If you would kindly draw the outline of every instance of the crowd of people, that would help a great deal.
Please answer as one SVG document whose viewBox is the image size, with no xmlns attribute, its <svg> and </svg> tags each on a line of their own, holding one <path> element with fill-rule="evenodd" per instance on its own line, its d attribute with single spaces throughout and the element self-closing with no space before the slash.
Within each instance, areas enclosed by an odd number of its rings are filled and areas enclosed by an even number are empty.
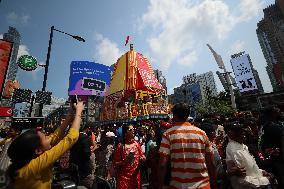
<svg viewBox="0 0 284 189">
<path fill-rule="evenodd" d="M 7 188 L 53 188 L 56 183 L 55 167 L 59 168 L 59 172 L 69 174 L 74 183 L 82 188 L 92 188 L 140 189 L 144 188 L 153 189 L 172 188 L 185 189 L 235 189 L 266 188 L 279 189 L 284 188 L 284 114 L 282 109 L 276 106 L 270 106 L 259 112 L 242 112 L 225 115 L 210 114 L 199 116 L 194 119 L 190 118 L 190 108 L 187 104 L 181 103 L 174 105 L 172 110 L 173 118 L 161 120 L 157 119 L 97 126 L 81 124 L 81 116 L 84 106 L 82 102 L 78 102 L 74 107 L 70 107 L 68 114 L 60 126 L 55 126 L 56 130 L 50 133 L 50 126 L 46 134 L 43 128 L 31 129 L 22 133 L 16 128 L 10 128 L 1 142 L 0 169 L 1 173 L 6 173 L 5 182 Z"/>
</svg>

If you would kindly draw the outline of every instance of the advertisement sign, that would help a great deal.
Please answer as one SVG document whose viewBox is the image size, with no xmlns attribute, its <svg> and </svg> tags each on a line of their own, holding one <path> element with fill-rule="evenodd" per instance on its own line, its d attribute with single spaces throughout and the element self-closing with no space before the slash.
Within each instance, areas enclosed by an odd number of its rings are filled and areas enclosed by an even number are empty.
<svg viewBox="0 0 284 189">
<path fill-rule="evenodd" d="M 20 57 L 18 61 L 18 66 L 22 69 L 26 71 L 32 71 L 36 69 L 38 64 L 37 63 L 36 57 L 35 59 L 33 56 L 28 55 L 24 55 Z"/>
<path fill-rule="evenodd" d="M 22 129 L 29 129 L 33 128 L 42 127 L 44 126 L 44 117 L 13 117 L 12 120 L 12 125 L 10 126 L 15 127 L 20 127 Z"/>
<path fill-rule="evenodd" d="M 5 80 L 9 65 L 10 58 L 12 50 L 12 43 L 4 40 L 0 39 L 0 100 L 2 96 L 2 92 L 4 87 Z"/>
<path fill-rule="evenodd" d="M 69 87 L 68 94 L 71 95 L 89 95 L 104 96 L 106 95 L 108 91 L 110 86 L 111 76 L 113 69 L 113 67 L 111 67 L 101 64 L 93 62 L 83 61 L 72 61 L 71 63 L 70 70 Z"/>
<path fill-rule="evenodd" d="M 231 62 L 230 60 L 235 76 L 237 85 L 240 91 L 241 92 L 245 92 L 258 89 L 257 86 L 252 70 L 249 60 L 249 58 L 248 54 L 247 54 L 231 59 Z"/>
<path fill-rule="evenodd" d="M 11 117 L 13 114 L 13 109 L 10 107 L 0 107 L 0 117 Z"/>
<path fill-rule="evenodd" d="M 20 87 L 20 82 L 17 80 L 11 81 L 13 80 L 8 80 L 7 79 L 6 84 L 3 91 L 3 98 L 11 99 L 9 98 L 11 98 L 13 93 L 15 89 L 19 89 Z"/>
</svg>

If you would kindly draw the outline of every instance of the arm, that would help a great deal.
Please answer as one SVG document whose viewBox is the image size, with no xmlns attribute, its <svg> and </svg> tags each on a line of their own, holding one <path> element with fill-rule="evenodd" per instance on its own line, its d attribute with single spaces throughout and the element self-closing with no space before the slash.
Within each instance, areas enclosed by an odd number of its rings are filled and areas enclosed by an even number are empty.
<svg viewBox="0 0 284 189">
<path fill-rule="evenodd" d="M 52 146 L 56 145 L 59 141 L 60 140 L 62 139 L 65 129 L 66 131 L 67 126 L 71 124 L 73 119 L 74 119 L 74 110 L 70 107 L 66 118 L 62 124 L 56 129 L 54 133 L 52 133 L 49 137 L 50 142 Z"/>
<path fill-rule="evenodd" d="M 30 175 L 37 175 L 41 173 L 42 171 L 51 166 L 57 160 L 68 150 L 72 147 L 72 146 L 77 140 L 79 136 L 79 132 L 72 128 L 71 128 L 66 136 L 56 145 L 49 150 L 45 152 L 38 157 L 30 161 L 27 166 L 26 166 L 19 170 L 19 176 L 23 177 L 27 177 Z"/>
<path fill-rule="evenodd" d="M 160 153 L 161 156 L 160 157 L 158 169 L 158 182 L 159 184 L 157 188 L 160 189 L 162 189 L 165 181 L 164 180 L 166 173 L 167 168 L 167 164 L 169 160 L 169 156 L 163 155 Z"/>
<path fill-rule="evenodd" d="M 157 188 L 160 189 L 162 189 L 164 184 L 164 179 L 166 174 L 167 168 L 167 164 L 169 160 L 170 154 L 170 140 L 168 136 L 167 136 L 165 132 L 162 137 L 162 139 L 159 151 L 160 157 L 158 168 L 158 183 L 159 183 Z"/>
<path fill-rule="evenodd" d="M 141 163 L 142 161 L 142 163 L 146 161 L 146 158 L 143 152 L 140 144 L 138 143 L 137 142 L 137 146 L 140 158 L 141 159 L 139 159 Z"/>
<path fill-rule="evenodd" d="M 207 167 L 210 180 L 210 184 L 212 189 L 217 189 L 218 187 L 217 183 L 217 179 L 216 168 L 213 163 L 213 157 L 212 153 L 208 152 L 206 152 L 205 157 L 206 161 L 206 165 Z"/>
<path fill-rule="evenodd" d="M 120 142 L 117 146 L 117 147 L 114 154 L 113 165 L 115 168 L 120 168 L 118 167 L 122 166 L 124 161 L 123 162 L 122 152 L 121 148 L 122 150 L 122 145 Z"/>
<path fill-rule="evenodd" d="M 205 134 L 205 144 L 205 159 L 208 172 L 210 180 L 210 185 L 212 189 L 216 189 L 218 188 L 217 181 L 217 172 L 216 168 L 214 164 L 213 155 L 213 150 L 212 145 L 207 136 Z"/>
<path fill-rule="evenodd" d="M 38 157 L 32 160 L 31 160 L 29 164 L 23 168 L 19 170 L 19 174 L 23 176 L 34 175 L 36 175 L 40 173 L 45 169 L 51 166 L 57 160 L 68 150 L 73 146 L 78 139 L 81 120 L 81 114 L 84 108 L 83 102 L 79 102 L 76 106 L 76 115 L 71 127 L 66 136 L 56 145 L 50 149 L 51 150 L 46 151 Z"/>
</svg>

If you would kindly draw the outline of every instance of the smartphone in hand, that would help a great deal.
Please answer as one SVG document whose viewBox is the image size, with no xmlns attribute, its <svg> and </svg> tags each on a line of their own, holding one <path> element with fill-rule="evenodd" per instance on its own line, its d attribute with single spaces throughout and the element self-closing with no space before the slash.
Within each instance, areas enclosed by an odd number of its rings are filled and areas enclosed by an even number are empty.
<svg viewBox="0 0 284 189">
<path fill-rule="evenodd" d="M 71 96 L 71 106 L 74 111 L 76 109 L 74 105 L 75 104 L 77 104 L 78 100 L 78 98 L 76 94 L 75 96 Z"/>
</svg>

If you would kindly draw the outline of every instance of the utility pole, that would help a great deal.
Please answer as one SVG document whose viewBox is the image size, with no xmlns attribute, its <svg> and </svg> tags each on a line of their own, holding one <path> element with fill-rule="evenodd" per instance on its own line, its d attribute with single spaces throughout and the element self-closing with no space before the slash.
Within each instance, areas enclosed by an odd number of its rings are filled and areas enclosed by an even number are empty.
<svg viewBox="0 0 284 189">
<path fill-rule="evenodd" d="M 217 63 L 219 68 L 224 70 L 225 78 L 228 85 L 231 98 L 231 105 L 233 109 L 237 109 L 235 101 L 235 97 L 233 89 L 233 85 L 231 80 L 230 77 L 230 72 L 227 72 L 226 68 L 225 67 L 224 63 L 221 56 L 214 51 L 212 47 L 208 44 L 207 45 L 212 53 Z"/>
</svg>

